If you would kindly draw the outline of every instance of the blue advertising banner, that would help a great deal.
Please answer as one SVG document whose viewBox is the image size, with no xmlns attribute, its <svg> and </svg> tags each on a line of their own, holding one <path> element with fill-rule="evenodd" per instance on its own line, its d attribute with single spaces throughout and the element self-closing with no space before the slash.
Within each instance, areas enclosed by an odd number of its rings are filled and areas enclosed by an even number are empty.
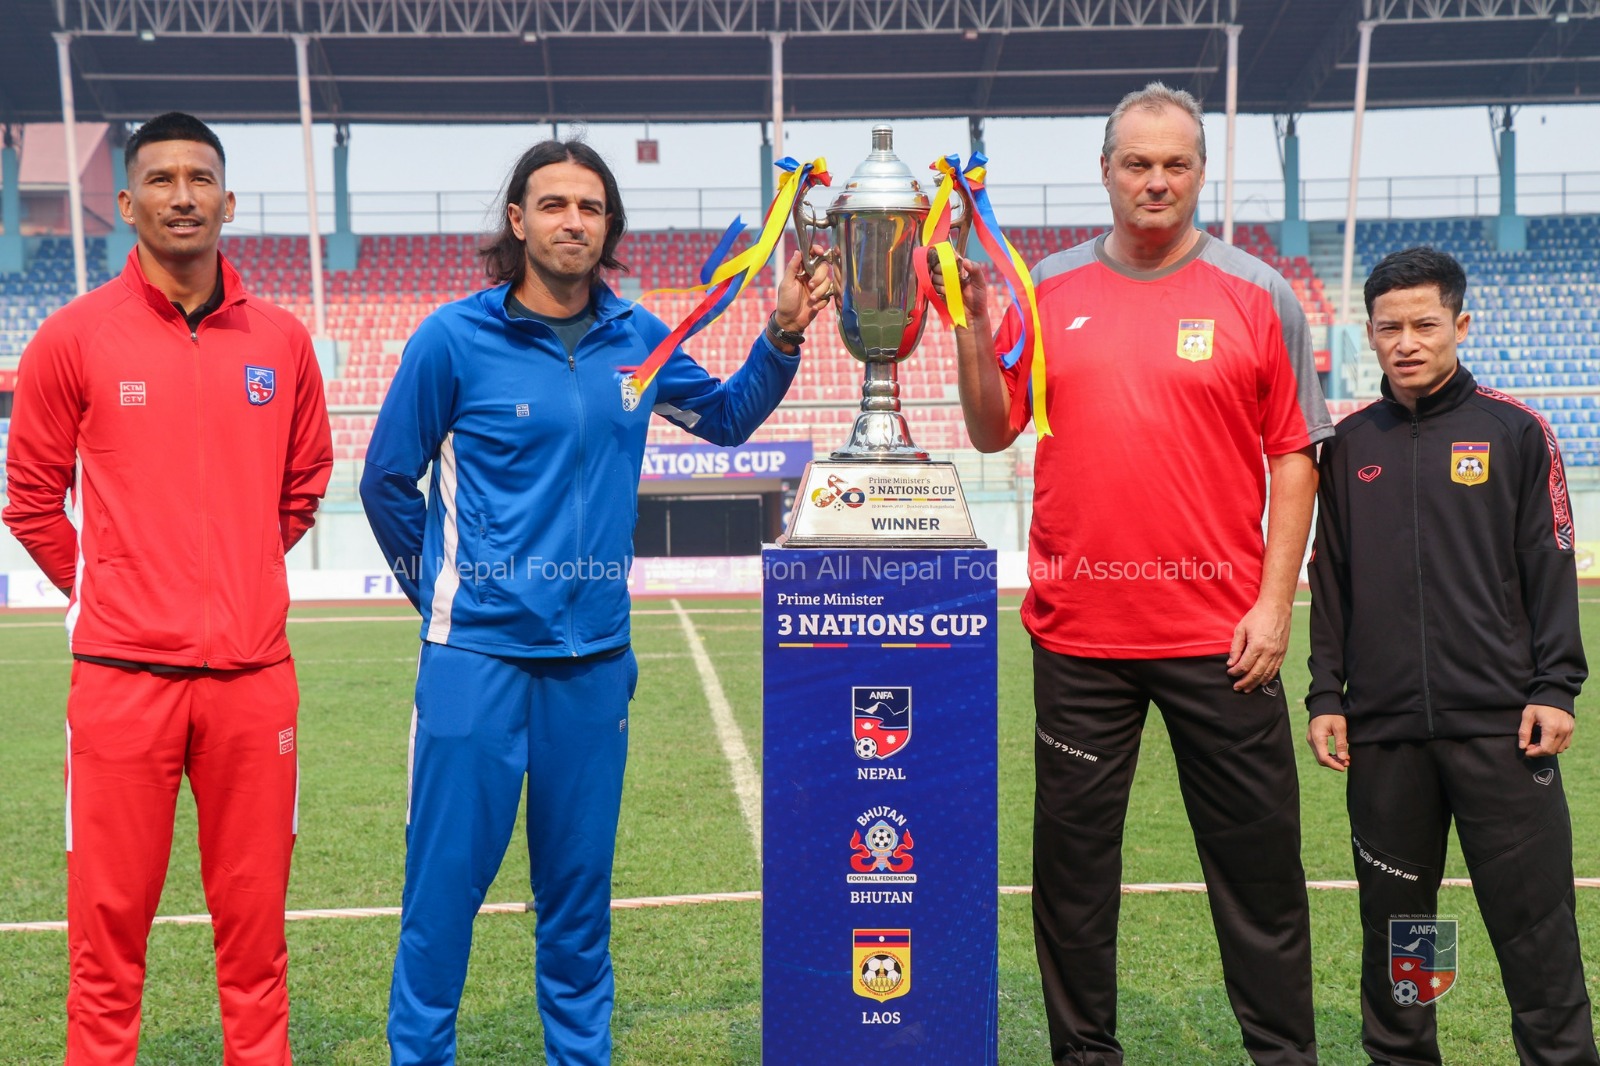
<svg viewBox="0 0 1600 1066">
<path fill-rule="evenodd" d="M 813 443 L 807 442 L 771 442 L 749 443 L 727 448 L 709 444 L 647 444 L 641 471 L 641 481 L 714 479 L 727 478 L 777 478 L 798 480 L 813 457 Z"/>
<path fill-rule="evenodd" d="M 763 1066 L 815 1066 L 817 1062 L 893 1061 L 898 1066 L 984 1066 L 997 1060 L 997 732 L 996 555 L 988 550 L 768 549 L 763 555 L 764 704 Z"/>
</svg>

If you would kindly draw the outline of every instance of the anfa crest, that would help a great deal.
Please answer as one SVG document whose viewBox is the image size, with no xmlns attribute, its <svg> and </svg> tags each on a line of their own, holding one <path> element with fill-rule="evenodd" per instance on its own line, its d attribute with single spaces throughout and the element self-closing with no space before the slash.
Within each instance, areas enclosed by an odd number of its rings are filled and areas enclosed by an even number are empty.
<svg viewBox="0 0 1600 1066">
<path fill-rule="evenodd" d="M 1424 1005 L 1439 999 L 1453 987 L 1457 972 L 1458 921 L 1454 919 L 1411 918 L 1389 920 L 1391 995 L 1400 1006 Z"/>
<path fill-rule="evenodd" d="M 1196 362 L 1210 359 L 1214 352 L 1214 320 L 1180 320 L 1178 325 L 1177 346 L 1177 355 L 1185 360 Z"/>
</svg>

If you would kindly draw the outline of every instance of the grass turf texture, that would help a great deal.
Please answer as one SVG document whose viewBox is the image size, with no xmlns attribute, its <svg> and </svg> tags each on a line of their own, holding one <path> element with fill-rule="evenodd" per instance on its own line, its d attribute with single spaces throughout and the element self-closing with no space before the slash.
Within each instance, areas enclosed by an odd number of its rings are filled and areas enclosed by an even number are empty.
<svg viewBox="0 0 1600 1066">
<path fill-rule="evenodd" d="M 301 681 L 302 824 L 290 893 L 290 908 L 395 906 L 402 883 L 405 753 L 416 648 L 415 623 L 322 621 L 290 625 Z M 641 600 L 633 624 L 643 680 L 630 719 L 632 738 L 613 892 L 618 898 L 759 888 L 758 867 L 679 622 L 665 601 Z M 760 1060 L 759 904 L 726 903 L 615 913 L 613 942 L 620 996 L 614 1024 L 617 1063 L 644 1066 L 754 1064 Z M 64 913 L 62 720 L 69 665 L 53 618 L 0 616 L 0 679 L 8 736 L 0 755 L 1 922 L 58 918 Z M 1125 896 L 1122 909 L 1120 1034 L 1131 1062 L 1238 1063 L 1245 1061 L 1225 995 L 1204 895 Z M 292 1037 L 300 1066 L 386 1064 L 383 1023 L 397 918 L 303 921 L 290 924 Z M 480 917 L 460 1024 L 460 1059 L 465 1065 L 543 1061 L 532 979 L 532 916 Z M 222 1059 L 208 928 L 164 926 L 152 932 L 141 1064 L 215 1064 Z M 0 1059 L 15 1064 L 59 1063 L 64 1040 L 65 935 L 58 932 L 0 933 Z M 1440 913 L 1461 917 L 1461 978 L 1439 1007 L 1444 1061 L 1469 1065 L 1515 1062 L 1497 969 L 1470 889 L 1446 889 Z M 1032 759 L 1029 649 L 1011 601 L 1002 613 L 1000 694 L 1000 881 L 1029 883 Z M 1159 714 L 1151 714 L 1128 822 L 1124 880 L 1135 882 L 1201 879 Z M 1311 895 L 1319 1037 L 1324 1063 L 1360 1063 L 1357 976 L 1359 932 L 1355 892 L 1315 892 Z M 1001 900 L 1001 1063 L 1038 1064 L 1049 1061 L 1026 896 Z M 751 601 L 695 601 L 690 610 L 744 608 L 749 613 L 696 613 L 695 623 L 753 753 L 760 752 L 760 620 Z M 1340 776 L 1316 767 L 1300 742 L 1304 862 L 1313 880 L 1353 877 Z M 1600 742 L 1584 701 L 1575 748 L 1563 759 L 1580 875 L 1600 875 Z M 193 804 L 183 798 L 162 914 L 202 912 Z M 518 828 L 490 901 L 527 899 L 527 861 Z M 1591 987 L 1600 979 L 1600 892 L 1577 894 Z M 1292 698 L 1305 691 L 1305 614 L 1300 610 L 1284 675 Z M 404 614 L 394 610 L 319 608 L 294 612 L 297 619 Z M 1600 606 L 1584 605 L 1588 646 L 1600 648 Z M 1304 734 L 1304 716 L 1291 699 L 1295 734 Z M 1466 875 L 1454 846 L 1448 875 Z"/>
</svg>

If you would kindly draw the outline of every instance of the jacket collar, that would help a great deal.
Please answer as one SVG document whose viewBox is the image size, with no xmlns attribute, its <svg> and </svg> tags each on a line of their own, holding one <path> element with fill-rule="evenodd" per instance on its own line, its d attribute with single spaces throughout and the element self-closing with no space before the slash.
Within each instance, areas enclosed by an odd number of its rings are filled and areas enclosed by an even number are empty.
<svg viewBox="0 0 1600 1066">
<path fill-rule="evenodd" d="M 137 246 L 129 254 L 120 277 L 123 284 L 132 292 L 151 306 L 159 315 L 183 323 L 183 318 L 167 295 L 154 285 L 144 273 Z M 245 301 L 246 295 L 241 277 L 229 261 L 218 251 L 218 259 L 223 289 L 223 300 L 215 313 L 219 313 Z"/>
<path fill-rule="evenodd" d="M 603 282 L 597 281 L 593 287 L 592 305 L 595 312 L 597 326 L 616 318 L 631 314 L 636 304 L 617 295 Z M 506 297 L 511 287 L 509 282 L 482 291 L 481 298 L 484 311 L 491 316 L 508 323 L 512 321 L 505 309 Z"/>
<path fill-rule="evenodd" d="M 1464 364 L 1458 362 L 1457 369 L 1440 389 L 1417 400 L 1416 417 L 1420 419 L 1442 414 L 1459 406 L 1477 391 L 1477 382 Z M 1380 385 L 1383 398 L 1394 405 L 1407 418 L 1411 417 L 1410 412 L 1395 397 L 1386 376 Z"/>
</svg>

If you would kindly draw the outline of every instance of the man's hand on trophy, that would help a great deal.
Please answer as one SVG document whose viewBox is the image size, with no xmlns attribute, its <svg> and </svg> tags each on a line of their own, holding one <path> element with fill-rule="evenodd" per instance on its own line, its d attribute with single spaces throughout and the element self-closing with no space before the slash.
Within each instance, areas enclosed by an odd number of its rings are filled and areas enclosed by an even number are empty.
<svg viewBox="0 0 1600 1066">
<path fill-rule="evenodd" d="M 801 333 L 808 327 L 837 291 L 832 264 L 824 258 L 814 273 L 808 275 L 805 271 L 800 252 L 796 251 L 790 258 L 778 290 L 773 320 L 778 329 L 785 332 Z M 817 257 L 826 256 L 826 249 L 819 245 L 812 245 L 811 254 Z"/>
<path fill-rule="evenodd" d="M 986 277 L 977 263 L 973 260 L 957 256 L 962 302 L 965 306 L 969 324 L 976 322 L 982 323 L 987 332 L 988 314 L 989 310 Z M 925 252 L 928 258 L 929 273 L 932 286 L 940 299 L 947 302 L 943 272 L 935 248 L 929 247 Z"/>
</svg>

